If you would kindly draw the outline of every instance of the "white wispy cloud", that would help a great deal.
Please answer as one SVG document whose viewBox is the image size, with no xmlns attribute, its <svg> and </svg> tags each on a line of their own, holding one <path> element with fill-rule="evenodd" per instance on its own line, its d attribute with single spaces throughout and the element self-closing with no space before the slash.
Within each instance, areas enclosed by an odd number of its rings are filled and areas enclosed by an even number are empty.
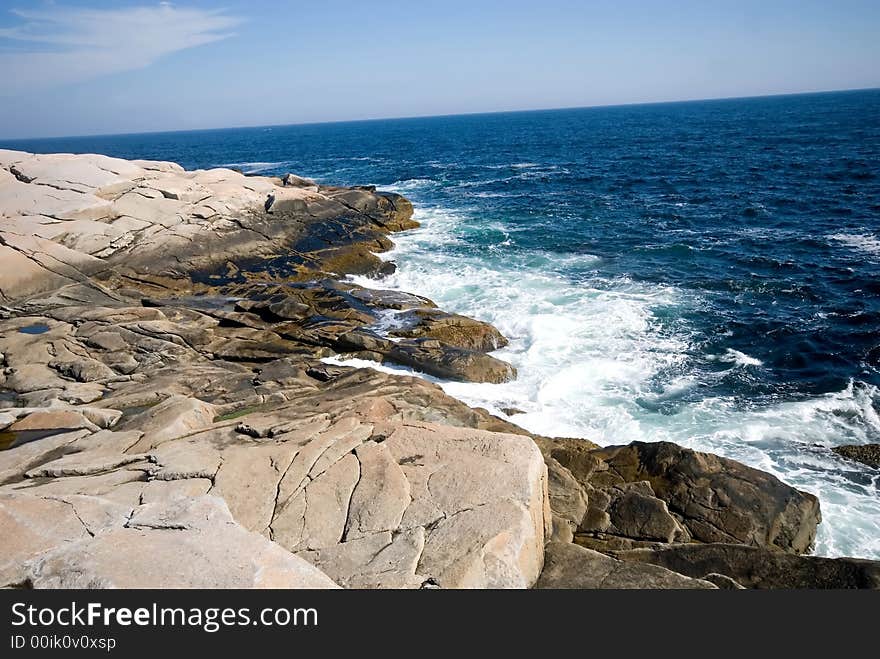
<svg viewBox="0 0 880 659">
<path fill-rule="evenodd" d="M 40 10 L 16 9 L 11 11 L 22 22 L 17 26 L 0 29 L 0 43 L 6 46 L 5 52 L 0 52 L 0 68 L 7 79 L 0 87 L 0 94 L 8 95 L 80 81 L 148 66 L 162 57 L 175 52 L 224 39 L 234 35 L 231 31 L 241 20 L 223 11 L 178 7 L 167 1 L 155 5 L 109 9 L 76 8 L 50 5 Z"/>
</svg>

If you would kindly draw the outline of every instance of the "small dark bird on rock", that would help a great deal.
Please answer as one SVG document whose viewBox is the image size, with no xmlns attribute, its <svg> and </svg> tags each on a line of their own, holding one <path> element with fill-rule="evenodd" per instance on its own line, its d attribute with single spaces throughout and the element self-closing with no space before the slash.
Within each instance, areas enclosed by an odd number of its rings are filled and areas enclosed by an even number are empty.
<svg viewBox="0 0 880 659">
<path fill-rule="evenodd" d="M 267 198 L 264 205 L 265 211 L 268 212 L 274 203 L 276 198 L 274 193 L 270 193 Z"/>
</svg>

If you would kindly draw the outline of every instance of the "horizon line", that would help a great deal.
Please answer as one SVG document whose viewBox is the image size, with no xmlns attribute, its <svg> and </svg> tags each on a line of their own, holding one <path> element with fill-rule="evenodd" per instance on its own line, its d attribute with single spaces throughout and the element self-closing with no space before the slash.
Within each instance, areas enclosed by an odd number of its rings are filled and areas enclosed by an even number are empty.
<svg viewBox="0 0 880 659">
<path fill-rule="evenodd" d="M 179 133 L 209 132 L 227 130 L 242 130 L 342 124 L 441 118 L 509 114 L 615 108 L 707 102 L 741 100 L 858 92 L 880 91 L 880 86 L 839 89 L 831 89 L 736 96 L 725 96 L 652 101 L 641 101 L 621 103 L 603 103 L 591 105 L 479 111 L 468 112 L 361 118 L 357 119 L 321 120 L 274 124 L 218 126 L 202 128 L 170 129 L 114 133 L 93 133 L 36 137 L 32 136 L 15 138 L 0 137 L 0 143 L 49 140 L 56 140 L 157 135 Z"/>
</svg>

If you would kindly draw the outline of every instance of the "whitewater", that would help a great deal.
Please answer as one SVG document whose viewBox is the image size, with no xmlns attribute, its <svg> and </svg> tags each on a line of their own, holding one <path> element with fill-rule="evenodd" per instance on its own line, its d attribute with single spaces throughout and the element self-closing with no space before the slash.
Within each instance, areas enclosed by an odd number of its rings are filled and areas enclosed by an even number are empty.
<svg viewBox="0 0 880 659">
<path fill-rule="evenodd" d="M 413 292 L 433 299 L 442 308 L 492 323 L 511 341 L 508 346 L 491 354 L 516 366 L 518 379 L 501 385 L 442 381 L 401 367 L 391 367 L 361 360 L 328 360 L 337 363 L 426 377 L 463 402 L 486 409 L 536 434 L 585 438 L 603 446 L 640 441 L 671 441 L 696 450 L 716 453 L 774 474 L 786 483 L 819 496 L 823 516 L 814 550 L 817 555 L 880 558 L 880 473 L 842 459 L 828 450 L 831 446 L 866 442 L 880 434 L 880 420 L 873 403 L 880 393 L 875 386 L 851 381 L 842 391 L 750 409 L 733 397 L 720 396 L 676 404 L 707 375 L 682 372 L 695 348 L 695 337 L 684 331 L 671 331 L 658 318 L 703 304 L 700 296 L 671 286 L 640 283 L 625 277 L 603 277 L 601 259 L 591 254 L 564 255 L 531 251 L 527 254 L 506 252 L 512 229 L 497 221 L 489 227 L 499 240 L 477 256 L 450 250 L 480 220 L 456 210 L 417 205 L 415 216 L 422 228 L 395 236 L 395 249 L 381 256 L 398 264 L 395 273 L 380 280 L 352 277 L 359 285 Z M 724 364 L 717 377 L 732 369 L 761 369 L 761 361 L 730 348 L 722 356 L 707 356 Z M 384 189 L 406 193 L 431 183 L 423 180 L 399 182 Z M 657 377 L 678 372 L 657 390 Z M 585 283 L 581 275 L 585 272 L 595 273 Z"/>
</svg>

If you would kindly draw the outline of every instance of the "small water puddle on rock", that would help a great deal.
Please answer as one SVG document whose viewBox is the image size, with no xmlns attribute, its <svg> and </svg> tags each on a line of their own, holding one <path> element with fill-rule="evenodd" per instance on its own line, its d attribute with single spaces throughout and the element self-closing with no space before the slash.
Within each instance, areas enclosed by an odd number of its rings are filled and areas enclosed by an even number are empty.
<svg viewBox="0 0 880 659">
<path fill-rule="evenodd" d="M 210 311 L 214 310 L 221 311 L 234 311 L 236 302 L 245 298 L 229 296 L 205 295 L 194 295 L 190 296 L 183 296 L 172 298 L 143 298 L 142 305 L 146 307 L 179 307 L 199 309 Z"/>
<path fill-rule="evenodd" d="M 38 323 L 22 327 L 17 330 L 21 333 L 33 335 L 38 335 L 46 332 L 50 329 L 48 325 Z"/>
<path fill-rule="evenodd" d="M 62 428 L 60 429 L 14 431 L 8 430 L 0 431 L 0 451 L 16 448 L 24 444 L 41 439 L 64 433 L 73 432 L 73 430 L 68 428 Z"/>
</svg>

